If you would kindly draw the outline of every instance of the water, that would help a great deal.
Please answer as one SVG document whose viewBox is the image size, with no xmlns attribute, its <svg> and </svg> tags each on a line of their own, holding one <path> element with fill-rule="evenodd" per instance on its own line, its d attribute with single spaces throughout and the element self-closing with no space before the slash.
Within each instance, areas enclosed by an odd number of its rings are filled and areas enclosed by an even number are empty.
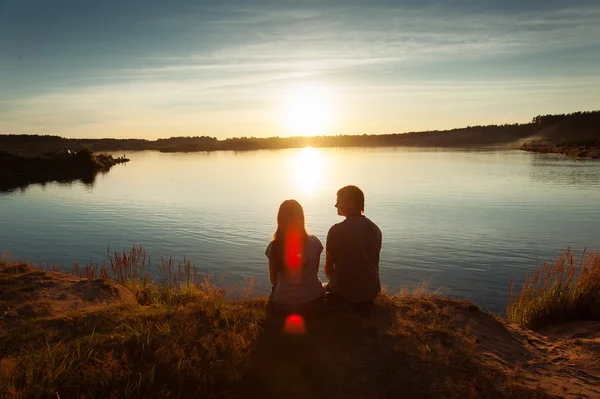
<svg viewBox="0 0 600 399">
<path fill-rule="evenodd" d="M 440 151 L 391 148 L 370 149 L 297 149 L 272 151 L 169 154 L 154 152 L 127 153 L 132 162 L 114 167 L 109 173 L 99 176 L 93 186 L 76 183 L 69 185 L 49 184 L 7 194 L 0 194 L 0 253 L 17 258 L 68 265 L 93 260 L 102 264 L 109 245 L 111 250 L 126 250 L 133 244 L 142 244 L 154 259 L 171 256 L 180 261 L 185 256 L 226 285 L 251 277 L 255 278 L 259 293 L 269 289 L 265 249 L 275 228 L 276 213 L 281 200 L 295 198 L 304 206 L 308 230 L 324 242 L 328 228 L 341 220 L 334 208 L 336 190 L 347 184 L 358 184 L 366 193 L 366 215 L 380 226 L 384 239 L 380 265 L 382 281 L 391 291 L 425 282 L 430 289 L 441 289 L 445 295 L 470 299 L 490 311 L 501 313 L 508 297 L 510 277 L 520 280 L 526 272 L 570 245 L 577 251 L 600 247 L 600 163 L 569 159 L 560 156 L 512 151 Z"/>
</svg>

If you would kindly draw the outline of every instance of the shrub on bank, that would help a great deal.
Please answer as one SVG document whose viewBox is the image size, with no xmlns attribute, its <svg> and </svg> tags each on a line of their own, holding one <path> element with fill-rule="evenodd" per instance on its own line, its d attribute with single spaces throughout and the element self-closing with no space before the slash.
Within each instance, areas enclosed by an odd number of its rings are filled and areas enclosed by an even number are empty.
<svg viewBox="0 0 600 399">
<path fill-rule="evenodd" d="M 517 295 L 513 296 L 511 282 L 511 297 L 506 308 L 508 321 L 534 329 L 553 324 L 577 320 L 600 319 L 600 252 L 591 251 L 588 255 L 584 252 L 578 260 L 570 247 L 565 253 L 561 253 L 554 262 L 545 262 L 534 272 L 526 276 L 520 291 Z"/>
</svg>

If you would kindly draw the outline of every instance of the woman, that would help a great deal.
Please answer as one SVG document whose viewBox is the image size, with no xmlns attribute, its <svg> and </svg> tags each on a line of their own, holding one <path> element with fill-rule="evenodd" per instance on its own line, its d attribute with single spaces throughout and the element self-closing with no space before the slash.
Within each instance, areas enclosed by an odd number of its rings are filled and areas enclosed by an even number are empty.
<svg viewBox="0 0 600 399">
<path fill-rule="evenodd" d="M 315 236 L 308 234 L 305 228 L 304 212 L 300 204 L 294 200 L 286 200 L 280 206 L 277 217 L 277 229 L 265 252 L 269 260 L 270 281 L 273 286 L 271 297 L 273 310 L 280 312 L 298 312 L 318 310 L 324 294 L 322 283 L 317 274 L 319 269 L 320 257 L 323 247 L 319 239 Z"/>
</svg>

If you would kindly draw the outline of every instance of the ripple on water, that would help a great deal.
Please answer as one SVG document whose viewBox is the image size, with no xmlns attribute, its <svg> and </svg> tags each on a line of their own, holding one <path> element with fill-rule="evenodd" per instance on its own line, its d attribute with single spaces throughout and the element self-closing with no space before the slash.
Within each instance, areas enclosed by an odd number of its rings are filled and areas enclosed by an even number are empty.
<svg viewBox="0 0 600 399">
<path fill-rule="evenodd" d="M 154 260 L 171 256 L 178 262 L 185 256 L 222 283 L 237 283 L 248 277 L 256 277 L 259 293 L 269 290 L 266 260 L 264 251 L 274 232 L 277 209 L 282 200 L 295 197 L 304 205 L 309 232 L 318 236 L 324 244 L 329 226 L 340 221 L 333 206 L 337 189 L 351 182 L 362 187 L 366 194 L 366 214 L 382 228 L 384 240 L 380 266 L 382 282 L 393 289 L 425 283 L 435 289 L 442 287 L 446 295 L 471 298 L 486 309 L 502 312 L 507 298 L 510 279 L 520 282 L 525 272 L 554 257 L 569 245 L 579 251 L 585 248 L 600 248 L 599 204 L 600 200 L 600 164 L 515 151 L 442 152 L 395 149 L 323 149 L 318 152 L 326 165 L 312 193 L 305 191 L 306 181 L 294 182 L 294 172 L 282 167 L 296 150 L 249 153 L 192 154 L 128 153 L 132 161 L 127 167 L 116 167 L 96 181 L 94 186 L 48 184 L 45 188 L 33 187 L 24 192 L 0 195 L 0 253 L 9 252 L 19 257 L 65 264 L 106 259 L 107 246 L 112 251 L 127 249 L 133 244 L 142 244 Z"/>
</svg>

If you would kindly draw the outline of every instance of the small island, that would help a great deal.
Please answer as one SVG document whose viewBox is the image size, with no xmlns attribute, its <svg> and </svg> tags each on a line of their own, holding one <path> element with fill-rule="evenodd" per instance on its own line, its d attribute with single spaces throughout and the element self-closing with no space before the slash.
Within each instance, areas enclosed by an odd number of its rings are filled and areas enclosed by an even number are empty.
<svg viewBox="0 0 600 399">
<path fill-rule="evenodd" d="M 125 156 L 114 158 L 107 153 L 94 154 L 88 149 L 83 149 L 77 152 L 72 152 L 66 149 L 61 149 L 41 154 L 34 154 L 28 153 L 23 155 L 6 151 L 0 152 L 0 191 L 11 191 L 17 188 L 25 187 L 31 184 L 45 184 L 49 182 L 56 182 L 65 183 L 79 180 L 85 183 L 92 183 L 98 173 L 108 171 L 113 165 L 130 161 Z"/>
</svg>

